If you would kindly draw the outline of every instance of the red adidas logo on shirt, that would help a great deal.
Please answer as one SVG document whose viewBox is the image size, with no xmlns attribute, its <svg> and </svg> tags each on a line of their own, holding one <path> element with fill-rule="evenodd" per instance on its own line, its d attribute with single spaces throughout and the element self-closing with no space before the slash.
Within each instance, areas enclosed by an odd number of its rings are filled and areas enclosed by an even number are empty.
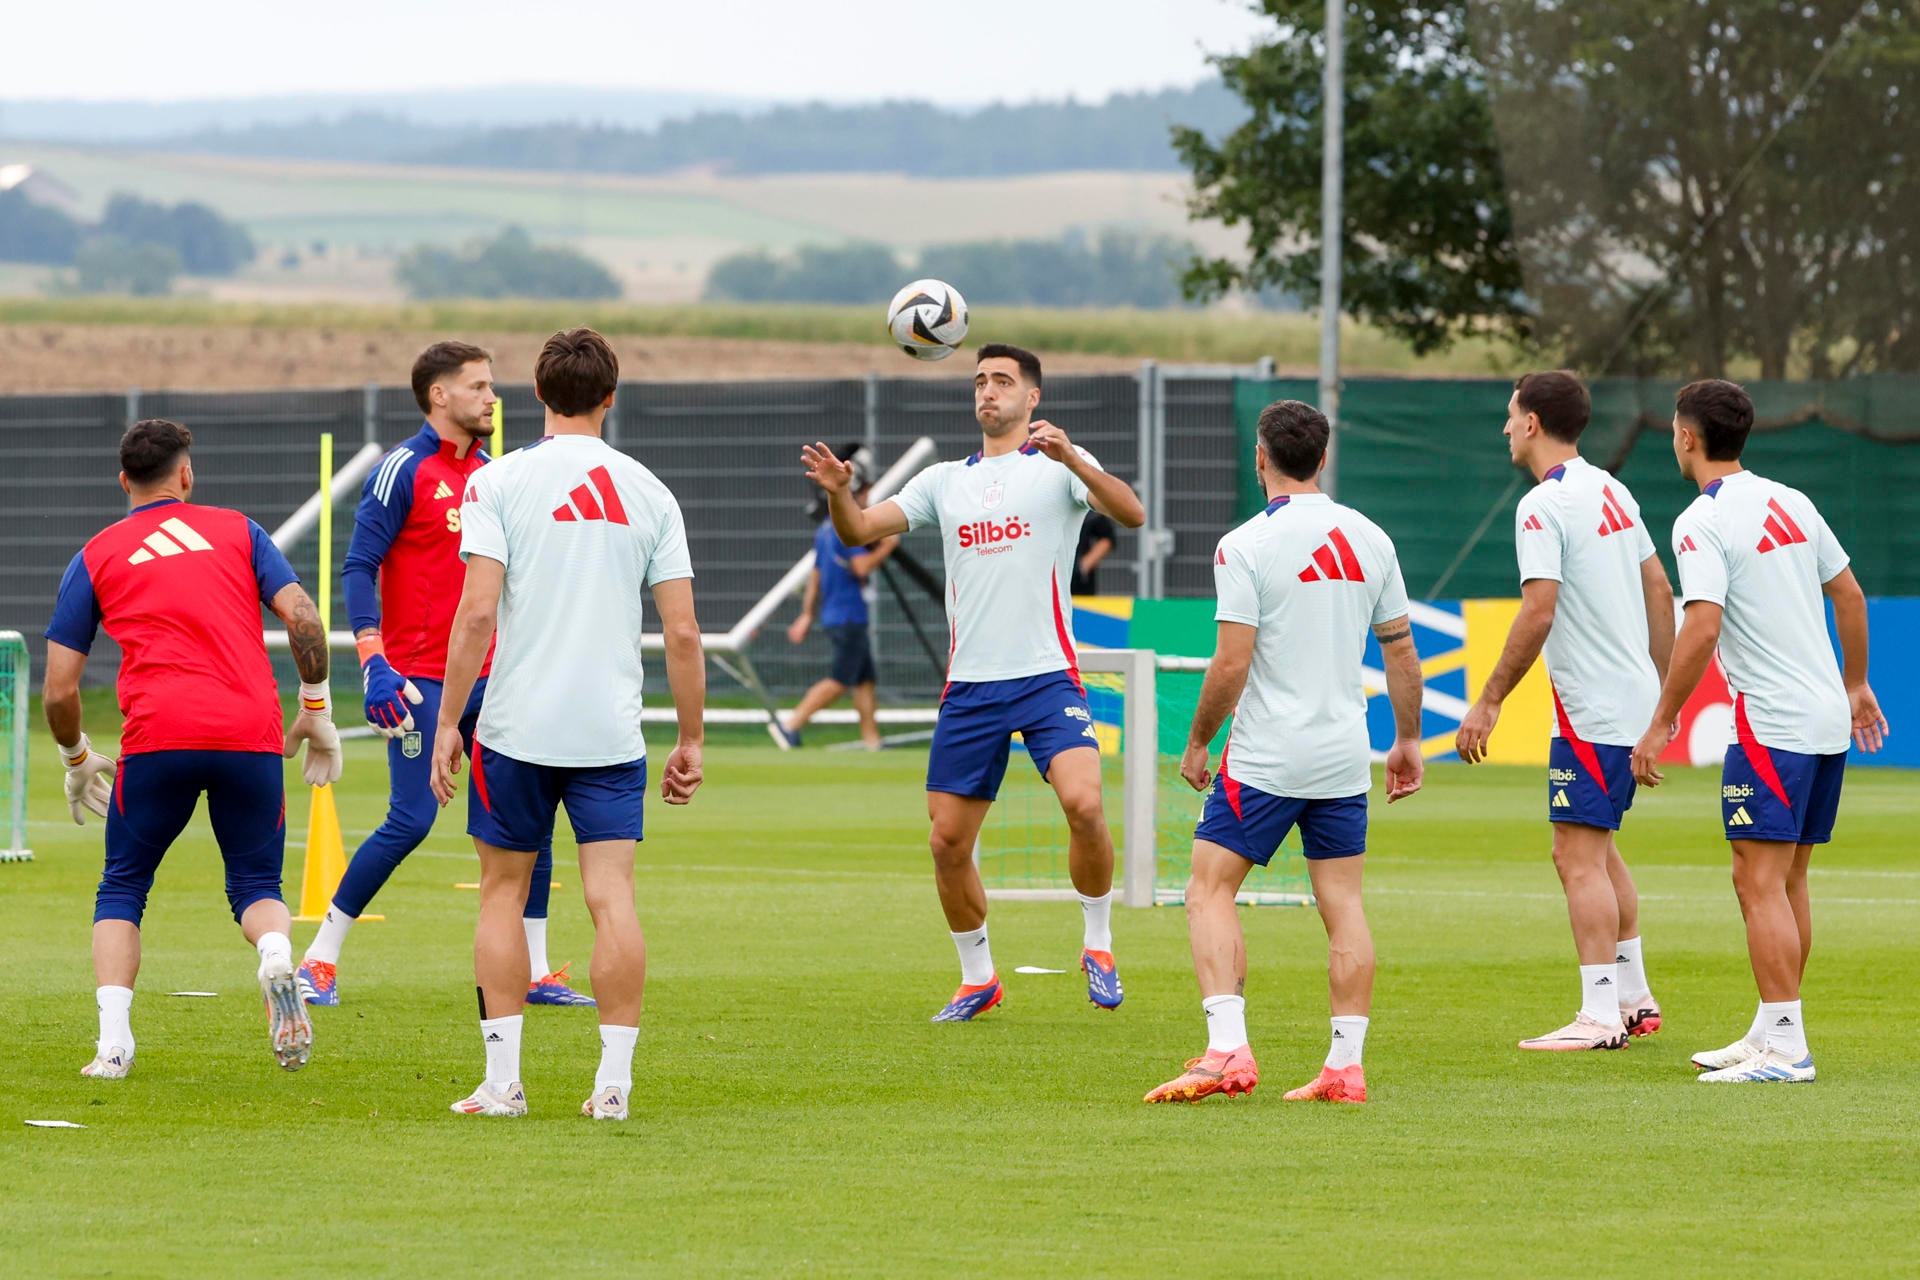
<svg viewBox="0 0 1920 1280">
<path fill-rule="evenodd" d="M 1682 554 L 1697 551 L 1699 548 L 1690 535 L 1683 538 L 1678 546 L 1676 554 Z"/>
<path fill-rule="evenodd" d="M 577 486 L 569 493 L 569 502 L 562 504 L 553 511 L 553 519 L 558 522 L 589 521 L 608 521 L 624 526 L 630 522 L 606 467 L 602 466 L 591 470 L 588 474 L 592 489 L 585 482 Z M 600 501 L 595 501 L 596 490 Z"/>
<path fill-rule="evenodd" d="M 1764 523 L 1765 534 L 1757 545 L 1758 552 L 1764 553 L 1783 547 L 1808 542 L 1806 536 L 1776 499 L 1769 499 L 1768 506 L 1770 513 Z"/>
<path fill-rule="evenodd" d="M 1629 518 L 1611 490 L 1610 486 L 1604 486 L 1603 490 L 1602 519 L 1598 531 L 1601 538 L 1633 527 L 1633 521 Z"/>
<path fill-rule="evenodd" d="M 1522 527 L 1524 531 L 1544 531 L 1544 526 L 1537 515 L 1531 515 L 1524 523 Z"/>
<path fill-rule="evenodd" d="M 1337 527 L 1329 531 L 1327 542 L 1314 551 L 1311 564 L 1299 573 L 1299 579 L 1304 582 L 1328 580 L 1358 582 L 1365 582 L 1361 566 L 1349 542 Z"/>
</svg>

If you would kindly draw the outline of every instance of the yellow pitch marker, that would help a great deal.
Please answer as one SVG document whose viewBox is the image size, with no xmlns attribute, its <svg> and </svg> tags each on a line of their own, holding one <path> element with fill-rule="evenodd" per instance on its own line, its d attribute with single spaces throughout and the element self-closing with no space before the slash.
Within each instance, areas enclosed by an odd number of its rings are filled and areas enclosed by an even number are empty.
<svg viewBox="0 0 1920 1280">
<path fill-rule="evenodd" d="M 333 792 L 331 786 L 317 786 L 313 789 L 299 913 L 293 919 L 304 922 L 319 922 L 323 919 L 347 865 L 347 860 Z M 362 914 L 358 920 L 384 920 L 384 916 L 376 914 Z"/>
</svg>

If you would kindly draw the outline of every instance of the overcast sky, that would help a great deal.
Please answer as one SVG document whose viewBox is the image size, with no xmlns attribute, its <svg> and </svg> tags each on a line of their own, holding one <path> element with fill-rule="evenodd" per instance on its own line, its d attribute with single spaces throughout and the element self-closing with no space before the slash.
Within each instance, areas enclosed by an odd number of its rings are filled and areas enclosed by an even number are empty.
<svg viewBox="0 0 1920 1280">
<path fill-rule="evenodd" d="M 1205 53 L 1240 50 L 1271 23 L 1253 14 L 1251 0 L 737 0 L 578 0 L 549 5 L 520 0 L 327 0 L 307 5 L 260 4 L 257 0 L 62 0 L 43 4 L 7 2 L 5 49 L 0 49 L 0 96 L 6 99 L 173 100 L 313 92 L 387 91 L 452 86 L 577 83 L 609 88 L 697 90 L 779 100 L 911 97 L 960 104 L 1065 97 L 1097 99 L 1117 91 L 1189 84 L 1207 74 Z"/>
</svg>

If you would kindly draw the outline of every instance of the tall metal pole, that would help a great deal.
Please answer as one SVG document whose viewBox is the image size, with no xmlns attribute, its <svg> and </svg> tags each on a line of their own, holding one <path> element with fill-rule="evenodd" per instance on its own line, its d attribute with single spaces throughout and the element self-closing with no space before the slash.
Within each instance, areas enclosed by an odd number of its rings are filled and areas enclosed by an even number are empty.
<svg viewBox="0 0 1920 1280">
<path fill-rule="evenodd" d="M 1333 432 L 1329 442 L 1328 459 L 1322 483 L 1328 493 L 1337 492 L 1337 442 L 1339 426 L 1341 282 L 1342 268 L 1341 237 L 1343 200 L 1342 177 L 1344 150 L 1344 36 L 1345 0 L 1325 0 L 1325 54 L 1323 80 L 1324 111 L 1321 288 L 1321 335 L 1319 373 L 1319 407 L 1328 419 Z"/>
</svg>

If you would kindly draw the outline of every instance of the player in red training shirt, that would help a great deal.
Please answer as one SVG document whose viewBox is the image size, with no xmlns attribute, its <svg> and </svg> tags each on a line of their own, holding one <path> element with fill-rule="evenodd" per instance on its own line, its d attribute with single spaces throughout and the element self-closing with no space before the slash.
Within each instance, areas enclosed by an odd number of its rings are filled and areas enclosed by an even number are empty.
<svg viewBox="0 0 1920 1280">
<path fill-rule="evenodd" d="M 339 1005 L 337 966 L 347 932 L 404 859 L 426 839 L 438 811 L 429 783 L 430 751 L 422 733 L 438 716 L 450 629 L 466 573 L 458 554 L 461 538 L 460 507 L 469 477 L 489 460 L 479 442 L 490 433 L 495 396 L 489 352 L 468 343 L 444 340 L 423 351 L 412 368 L 412 389 L 426 422 L 415 436 L 386 454 L 366 481 L 341 578 L 362 665 L 366 718 L 389 741 L 390 793 L 387 818 L 358 848 L 296 973 L 302 996 L 309 1005 Z M 523 918 L 531 965 L 530 1004 L 593 1006 L 594 1000 L 569 988 L 564 970 L 552 972 L 547 960 L 546 932 L 552 859 L 550 846 L 539 853 Z M 491 652 L 461 717 L 469 743 L 486 688 Z"/>
<path fill-rule="evenodd" d="M 129 515 L 92 538 L 66 569 L 50 625 L 43 705 L 66 767 L 65 794 L 76 825 L 86 809 L 106 819 L 106 866 L 97 892 L 92 945 L 100 1026 L 96 1057 L 82 1072 L 96 1078 L 123 1078 L 135 1059 L 130 1010 L 141 951 L 140 923 L 158 865 L 205 793 L 233 916 L 260 956 L 257 976 L 269 1013 L 272 1050 L 281 1067 L 297 1071 L 309 1058 L 312 1028 L 295 988 L 288 910 L 281 896 L 286 810 L 282 763 L 305 742 L 304 777 L 317 786 L 339 778 L 342 752 L 331 717 L 327 641 L 315 608 L 285 558 L 259 526 L 237 511 L 189 504 L 194 482 L 187 428 L 153 418 L 130 427 L 120 442 L 120 482 L 132 501 Z M 81 724 L 80 678 L 97 631 L 102 626 L 123 651 L 117 689 L 123 720 L 119 763 L 93 750 Z M 259 623 L 263 601 L 285 622 L 301 680 L 299 712 L 283 738 L 279 696 Z"/>
</svg>

